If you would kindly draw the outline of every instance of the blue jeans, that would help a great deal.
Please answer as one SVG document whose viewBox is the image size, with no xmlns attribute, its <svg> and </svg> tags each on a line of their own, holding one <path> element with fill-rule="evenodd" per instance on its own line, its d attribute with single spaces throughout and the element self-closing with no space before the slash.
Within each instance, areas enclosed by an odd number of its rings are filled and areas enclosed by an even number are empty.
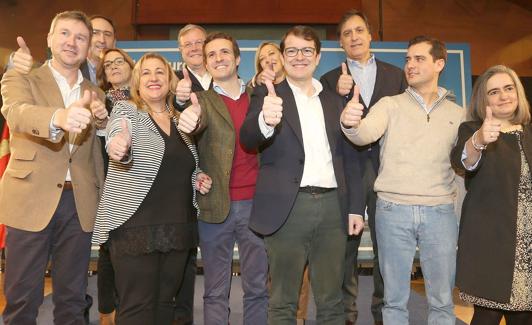
<svg viewBox="0 0 532 325">
<path fill-rule="evenodd" d="M 456 248 L 458 232 L 458 226 L 453 204 L 446 204 L 433 206 L 407 205 L 398 204 L 379 199 L 377 201 L 376 214 L 376 227 L 380 266 L 384 282 L 384 306 L 382 311 L 384 324 L 395 325 L 407 325 L 409 317 L 407 308 L 410 292 L 410 277 L 413 260 L 418 245 L 429 307 L 428 325 L 455 325 L 454 305 L 452 299 L 452 292 L 454 285 L 456 258 Z"/>
<path fill-rule="evenodd" d="M 223 223 L 217 224 L 198 221 L 199 229 L 201 256 L 204 270 L 204 325 L 221 325 L 228 324 L 229 314 L 229 297 L 231 285 L 231 272 L 234 244 L 238 244 L 242 285 L 244 293 L 244 318 L 242 324 L 247 325 L 265 325 L 267 321 L 268 297 L 267 285 L 268 271 L 268 263 L 265 245 L 263 239 L 250 230 L 248 226 L 252 204 L 253 200 L 231 201 L 229 215 Z"/>
</svg>

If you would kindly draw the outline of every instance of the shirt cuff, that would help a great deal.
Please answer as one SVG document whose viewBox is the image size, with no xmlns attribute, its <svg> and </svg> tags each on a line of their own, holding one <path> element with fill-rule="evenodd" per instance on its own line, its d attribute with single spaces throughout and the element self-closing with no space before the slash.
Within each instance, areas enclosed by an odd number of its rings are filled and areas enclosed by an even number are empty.
<svg viewBox="0 0 532 325">
<path fill-rule="evenodd" d="M 464 146 L 461 157 L 462 164 L 466 170 L 471 171 L 477 169 L 479 162 L 482 156 L 482 152 L 479 152 L 480 155 L 479 156 L 478 160 L 472 166 L 468 166 L 465 164 L 465 160 L 466 160 L 468 156 L 467 157 L 466 147 Z"/>
<path fill-rule="evenodd" d="M 263 117 L 263 113 L 262 110 L 259 114 L 258 119 L 259 127 L 262 134 L 265 138 L 269 138 L 273 135 L 275 128 L 266 124 Z"/>
<path fill-rule="evenodd" d="M 353 135 L 353 136 L 358 134 L 358 129 L 353 127 L 349 128 L 345 128 L 341 122 L 340 123 L 341 129 L 344 134 L 347 135 Z"/>
<path fill-rule="evenodd" d="M 64 131 L 60 128 L 58 128 L 53 125 L 53 121 L 55 117 L 56 112 L 54 112 L 50 121 L 49 127 L 50 131 L 50 138 L 52 141 L 56 140 L 62 135 Z"/>
</svg>

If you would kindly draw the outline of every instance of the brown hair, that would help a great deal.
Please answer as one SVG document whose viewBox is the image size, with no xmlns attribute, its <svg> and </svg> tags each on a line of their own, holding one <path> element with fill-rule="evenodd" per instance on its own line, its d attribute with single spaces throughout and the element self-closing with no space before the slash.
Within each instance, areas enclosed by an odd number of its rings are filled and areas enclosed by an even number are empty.
<svg viewBox="0 0 532 325">
<path fill-rule="evenodd" d="M 238 45 L 235 39 L 230 35 L 226 33 L 222 32 L 215 32 L 208 35 L 207 35 L 203 48 L 203 54 L 205 62 L 207 58 L 205 50 L 208 43 L 209 43 L 217 39 L 224 39 L 230 41 L 232 44 L 232 48 L 235 58 L 240 57 L 240 50 Z"/>
<path fill-rule="evenodd" d="M 111 26 L 116 37 L 116 30 L 115 25 L 112 19 L 109 17 L 103 15 L 97 14 L 98 15 L 93 15 L 89 17 L 89 19 L 92 23 L 92 20 L 97 19 L 102 19 L 108 22 Z"/>
<path fill-rule="evenodd" d="M 280 46 L 281 52 L 284 52 L 285 48 L 285 43 L 286 39 L 289 35 L 293 35 L 304 39 L 308 41 L 313 41 L 315 45 L 316 54 L 319 54 L 321 49 L 321 43 L 318 36 L 316 32 L 311 26 L 298 25 L 291 28 L 286 32 L 281 41 Z"/>
<path fill-rule="evenodd" d="M 486 115 L 486 107 L 488 104 L 487 83 L 490 78 L 497 74 L 507 74 L 512 80 L 516 88 L 517 93 L 518 105 L 514 115 L 510 122 L 514 124 L 529 124 L 531 120 L 530 105 L 526 98 L 526 94 L 523 86 L 515 71 L 510 68 L 503 65 L 496 65 L 489 68 L 481 75 L 477 79 L 473 87 L 470 105 L 470 114 L 472 120 L 484 120 Z"/>
<path fill-rule="evenodd" d="M 435 38 L 424 35 L 420 35 L 413 38 L 409 41 L 408 48 L 414 45 L 421 43 L 427 43 L 431 46 L 430 53 L 434 62 L 439 59 L 443 59 L 445 63 L 447 60 L 447 50 L 445 44 L 441 41 Z"/>
<path fill-rule="evenodd" d="M 88 41 L 90 45 L 90 43 L 92 36 L 93 30 L 92 25 L 90 20 L 85 13 L 84 13 L 80 11 L 66 11 L 56 14 L 56 15 L 53 19 L 50 27 L 49 34 L 52 34 L 54 31 L 58 21 L 61 20 L 67 20 L 67 19 L 80 21 L 81 22 L 86 26 L 89 31 L 89 37 Z"/>
<path fill-rule="evenodd" d="M 131 99 L 136 105 L 138 110 L 145 111 L 149 111 L 149 107 L 145 102 L 140 96 L 139 90 L 142 64 L 148 59 L 157 59 L 164 63 L 168 75 L 169 91 L 166 97 L 166 103 L 170 109 L 171 116 L 175 116 L 176 112 L 173 103 L 175 93 L 174 93 L 177 86 L 177 78 L 170 65 L 164 57 L 158 53 L 153 52 L 145 53 L 135 65 L 132 72 L 131 87 L 130 86 Z"/>
<path fill-rule="evenodd" d="M 107 79 L 105 72 L 104 66 L 104 62 L 105 56 L 109 53 L 113 52 L 117 52 L 122 55 L 122 56 L 127 63 L 130 67 L 132 71 L 135 65 L 135 64 L 131 58 L 124 50 L 116 48 L 111 48 L 107 49 L 103 49 L 101 59 L 97 67 L 96 74 L 98 86 L 105 91 L 112 88 L 111 83 Z"/>
<path fill-rule="evenodd" d="M 350 9 L 342 16 L 337 26 L 337 37 L 340 38 L 342 30 L 346 22 L 353 17 L 356 16 L 360 17 L 363 20 L 368 31 L 368 33 L 371 33 L 371 30 L 367 16 L 362 12 L 356 9 Z"/>
</svg>

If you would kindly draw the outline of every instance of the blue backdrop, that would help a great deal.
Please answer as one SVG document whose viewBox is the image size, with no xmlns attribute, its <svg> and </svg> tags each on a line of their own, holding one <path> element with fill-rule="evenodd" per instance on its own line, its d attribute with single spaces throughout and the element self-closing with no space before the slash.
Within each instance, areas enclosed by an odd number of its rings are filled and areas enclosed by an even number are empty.
<svg viewBox="0 0 532 325">
<path fill-rule="evenodd" d="M 453 91 L 456 96 L 457 104 L 465 107 L 469 102 L 471 91 L 471 78 L 470 49 L 467 43 L 447 43 L 448 53 L 448 59 L 446 67 L 440 78 L 440 85 Z M 138 60 L 143 54 L 149 51 L 154 51 L 163 54 L 171 63 L 174 69 L 180 69 L 182 63 L 179 50 L 175 41 L 120 41 L 117 46 L 125 50 L 134 60 Z M 372 51 L 377 58 L 403 68 L 407 42 L 372 42 Z M 318 78 L 328 71 L 340 65 L 345 56 L 337 41 L 322 41 L 322 57 L 318 68 L 315 73 L 315 77 Z M 255 40 L 238 40 L 241 52 L 241 63 L 239 67 L 239 76 L 247 82 L 254 74 L 254 60 L 256 50 L 261 41 Z"/>
</svg>

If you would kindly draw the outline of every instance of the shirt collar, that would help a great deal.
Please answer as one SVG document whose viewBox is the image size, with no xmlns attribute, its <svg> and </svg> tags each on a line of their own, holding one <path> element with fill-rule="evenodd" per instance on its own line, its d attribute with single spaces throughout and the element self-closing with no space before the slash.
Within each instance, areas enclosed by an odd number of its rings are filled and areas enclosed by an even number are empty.
<svg viewBox="0 0 532 325">
<path fill-rule="evenodd" d="M 369 58 L 366 64 L 365 65 L 361 63 L 358 61 L 348 58 L 347 59 L 348 63 L 353 65 L 359 68 L 363 68 L 363 67 L 376 64 L 376 60 L 374 55 L 375 54 L 371 53 Z"/>
<path fill-rule="evenodd" d="M 424 101 L 422 96 L 413 88 L 413 87 L 409 86 L 406 90 L 406 92 L 410 94 L 423 108 L 427 108 L 427 105 Z M 437 103 L 443 99 L 447 94 L 447 90 L 445 88 L 441 87 L 438 86 L 437 91 L 438 98 L 434 101 L 432 107 L 434 107 L 436 103 Z"/>
<path fill-rule="evenodd" d="M 238 100 L 242 94 L 246 91 L 246 86 L 244 82 L 240 79 L 238 79 L 238 80 L 240 84 L 240 92 L 238 96 L 236 96 L 236 98 L 233 97 L 229 94 L 219 85 L 214 81 L 213 84 L 213 90 L 217 93 L 221 95 L 223 95 L 230 98 L 234 100 Z"/>
<path fill-rule="evenodd" d="M 68 85 L 69 84 L 66 78 L 53 67 L 51 63 L 51 60 L 48 60 L 47 63 L 48 67 L 49 67 L 55 80 L 63 82 Z M 76 87 L 74 86 L 79 86 L 83 81 L 83 76 L 80 70 L 79 69 L 77 70 L 78 74 L 76 82 L 72 88 Z"/>
<path fill-rule="evenodd" d="M 310 96 L 307 96 L 301 89 L 301 88 L 291 83 L 287 77 L 286 79 L 287 81 L 289 86 L 295 94 L 302 96 L 309 97 L 316 97 L 322 92 L 323 88 L 322 84 L 316 79 L 312 78 L 312 85 L 314 89 L 314 93 Z"/>
</svg>

